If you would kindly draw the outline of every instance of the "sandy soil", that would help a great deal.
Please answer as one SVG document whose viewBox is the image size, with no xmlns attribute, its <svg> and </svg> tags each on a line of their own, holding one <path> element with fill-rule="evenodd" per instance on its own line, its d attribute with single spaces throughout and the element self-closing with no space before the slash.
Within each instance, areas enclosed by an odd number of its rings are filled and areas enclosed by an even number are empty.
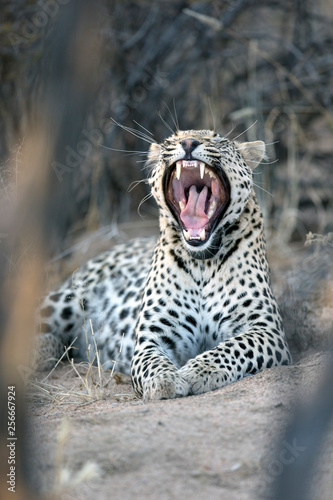
<svg viewBox="0 0 333 500">
<path fill-rule="evenodd" d="M 131 499 L 212 499 L 249 500 L 266 497 L 274 479 L 289 465 L 281 462 L 278 446 L 285 446 L 292 460 L 300 460 L 303 452 L 297 449 L 290 452 L 293 443 L 284 444 L 283 431 L 292 414 L 295 402 L 309 399 L 315 394 L 323 372 L 327 354 L 317 353 L 304 356 L 296 365 L 270 369 L 216 391 L 202 395 L 146 404 L 136 398 L 126 376 L 109 382 L 105 379 L 103 388 L 94 388 L 93 377 L 99 381 L 96 367 L 89 375 L 89 383 L 82 387 L 82 381 L 69 365 L 60 366 L 35 393 L 29 405 L 31 425 L 35 447 L 30 453 L 38 471 L 37 479 L 43 491 L 59 492 L 62 499 L 101 500 L 112 498 Z M 312 497 L 320 500 L 332 499 L 333 483 L 333 431 L 325 441 L 325 454 L 321 458 L 317 481 L 321 488 Z M 84 369 L 78 369 L 84 380 Z"/>
</svg>

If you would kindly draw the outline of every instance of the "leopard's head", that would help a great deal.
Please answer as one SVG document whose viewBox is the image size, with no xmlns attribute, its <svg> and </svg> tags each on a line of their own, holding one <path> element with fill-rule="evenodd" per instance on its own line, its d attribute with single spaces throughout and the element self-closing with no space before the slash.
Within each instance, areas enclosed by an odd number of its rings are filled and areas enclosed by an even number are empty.
<svg viewBox="0 0 333 500">
<path fill-rule="evenodd" d="M 204 130 L 179 131 L 160 144 L 151 144 L 147 164 L 152 170 L 150 181 L 152 193 L 158 204 L 162 220 L 174 227 L 179 234 L 187 251 L 195 258 L 209 258 L 220 250 L 223 227 L 227 227 L 240 217 L 251 195 L 253 187 L 252 172 L 265 155 L 265 144 L 261 141 L 240 143 L 232 141 L 212 131 Z"/>
</svg>

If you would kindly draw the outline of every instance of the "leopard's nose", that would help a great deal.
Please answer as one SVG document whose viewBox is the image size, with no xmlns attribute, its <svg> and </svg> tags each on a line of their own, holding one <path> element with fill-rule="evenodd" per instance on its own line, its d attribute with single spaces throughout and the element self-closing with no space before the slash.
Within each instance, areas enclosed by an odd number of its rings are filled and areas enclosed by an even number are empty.
<svg viewBox="0 0 333 500">
<path fill-rule="evenodd" d="M 191 154 L 196 147 L 200 145 L 200 142 L 192 138 L 188 138 L 181 141 L 181 145 L 183 148 L 186 154 L 185 159 L 191 159 Z"/>
</svg>

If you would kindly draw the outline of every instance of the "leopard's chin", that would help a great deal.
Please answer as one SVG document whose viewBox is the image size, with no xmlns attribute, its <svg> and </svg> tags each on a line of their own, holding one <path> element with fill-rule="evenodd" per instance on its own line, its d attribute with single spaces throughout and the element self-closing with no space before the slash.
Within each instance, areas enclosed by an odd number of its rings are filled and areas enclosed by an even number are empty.
<svg viewBox="0 0 333 500">
<path fill-rule="evenodd" d="M 206 254 L 208 252 L 211 257 L 212 251 L 211 247 L 216 247 L 215 237 L 213 233 L 226 210 L 230 201 L 230 185 L 227 177 L 220 167 L 212 166 L 197 160 L 179 160 L 170 167 L 166 173 L 164 184 L 165 199 L 182 232 L 186 245 L 192 247 L 194 253 Z"/>
<path fill-rule="evenodd" d="M 222 231 L 217 230 L 211 233 L 210 239 L 205 242 L 196 245 L 191 242 L 184 241 L 184 246 L 191 257 L 198 260 L 204 260 L 212 258 L 217 254 L 222 247 Z"/>
</svg>

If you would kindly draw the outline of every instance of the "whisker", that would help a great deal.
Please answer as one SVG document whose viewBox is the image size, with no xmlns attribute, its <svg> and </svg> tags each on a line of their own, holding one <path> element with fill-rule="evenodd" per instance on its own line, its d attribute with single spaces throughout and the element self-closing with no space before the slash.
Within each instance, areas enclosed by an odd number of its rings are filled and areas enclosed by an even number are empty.
<svg viewBox="0 0 333 500">
<path fill-rule="evenodd" d="M 141 183 L 148 183 L 148 179 L 143 179 L 141 180 L 133 181 L 129 186 L 127 190 L 127 192 L 131 192 L 134 189 Z"/>
<path fill-rule="evenodd" d="M 223 134 L 223 137 L 228 138 L 231 133 L 235 130 L 236 126 L 237 125 L 233 125 L 229 132 L 227 134 Z"/>
<path fill-rule="evenodd" d="M 141 200 L 137 209 L 137 212 L 140 217 L 144 217 L 143 216 L 140 212 L 140 209 L 144 202 L 145 203 L 147 201 L 153 196 L 151 192 L 148 194 Z"/>
<path fill-rule="evenodd" d="M 163 102 L 166 107 L 169 114 L 176 129 L 177 130 L 168 129 L 173 133 L 174 133 L 178 130 L 180 129 L 177 126 L 177 124 L 173 115 L 169 107 L 165 101 L 163 101 Z"/>
<path fill-rule="evenodd" d="M 275 160 L 269 161 L 268 162 L 262 161 L 261 160 L 260 165 L 271 165 L 276 163 L 280 160 L 276 159 Z M 254 160 L 247 159 L 246 161 L 249 163 L 258 163 L 256 162 L 258 161 Z M 258 174 L 257 172 L 256 174 Z"/>
<path fill-rule="evenodd" d="M 175 103 L 175 98 L 173 98 L 173 103 L 174 113 L 175 119 L 176 131 L 179 131 L 180 130 L 179 125 L 178 117 Z"/>
<path fill-rule="evenodd" d="M 268 191 L 266 190 L 258 184 L 253 182 L 253 185 L 257 187 L 259 189 L 271 196 L 273 199 L 274 197 L 274 195 Z"/>
<path fill-rule="evenodd" d="M 216 123 L 215 118 L 212 107 L 211 100 L 209 97 L 207 97 L 209 106 L 212 119 L 213 123 L 213 131 L 216 132 Z"/>
<path fill-rule="evenodd" d="M 158 112 L 158 115 L 162 122 L 171 133 L 172 134 L 176 133 L 175 132 L 171 127 L 164 119 L 161 114 L 161 112 Z"/>
<path fill-rule="evenodd" d="M 116 125 L 120 127 L 124 130 L 130 133 L 136 137 L 142 140 L 151 144 L 155 143 L 154 142 L 154 140 L 146 134 L 138 130 L 131 127 L 128 127 L 119 123 L 115 119 L 111 117 L 112 122 Z"/>
<path fill-rule="evenodd" d="M 137 151 L 133 150 L 133 151 L 121 149 L 113 148 L 103 145 L 100 146 L 104 148 L 105 149 L 110 150 L 112 151 L 125 153 L 128 155 L 135 155 L 133 154 L 140 155 L 147 155 L 148 152 L 142 151 Z"/>
<path fill-rule="evenodd" d="M 147 129 L 141 124 L 135 120 L 132 121 L 144 130 L 151 136 L 153 136 L 152 132 L 151 132 Z"/>
<path fill-rule="evenodd" d="M 244 134 L 254 126 L 258 123 L 258 120 L 257 120 L 246 129 L 241 133 L 233 139 L 234 141 L 238 139 L 238 138 Z"/>
</svg>

